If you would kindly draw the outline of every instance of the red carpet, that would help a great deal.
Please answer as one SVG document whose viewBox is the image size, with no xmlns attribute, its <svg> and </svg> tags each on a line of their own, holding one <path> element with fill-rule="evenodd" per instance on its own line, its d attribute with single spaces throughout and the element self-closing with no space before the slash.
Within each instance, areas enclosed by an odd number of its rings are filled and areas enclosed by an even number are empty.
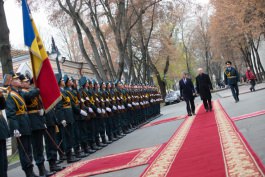
<svg viewBox="0 0 265 177">
<path fill-rule="evenodd" d="M 150 147 L 152 148 L 139 149 L 123 153 L 108 156 L 96 159 L 89 160 L 78 162 L 68 167 L 62 171 L 53 176 L 54 177 L 86 177 L 92 175 L 100 174 L 119 170 L 138 166 L 147 164 L 152 162 L 160 152 L 163 149 L 164 145 L 158 145 L 160 146 Z"/>
<path fill-rule="evenodd" d="M 145 128 L 161 124 L 170 122 L 186 118 L 186 116 L 182 115 L 184 116 L 180 116 L 172 118 L 168 118 L 154 122 L 149 123 L 145 125 L 142 127 L 140 128 Z"/>
<path fill-rule="evenodd" d="M 239 116 L 230 118 L 234 121 L 236 121 L 240 120 L 254 117 L 258 116 L 263 115 L 265 114 L 265 110 L 261 110 L 263 111 L 259 111 L 248 114 L 246 114 Z"/>
<path fill-rule="evenodd" d="M 224 110 L 218 102 L 214 102 L 214 111 L 208 113 L 201 107 L 196 117 L 190 117 L 185 120 L 183 127 L 188 127 L 180 133 L 175 133 L 178 134 L 176 138 L 171 140 L 160 154 L 141 176 L 143 177 L 165 177 L 163 176 L 172 177 L 214 177 L 237 176 L 241 177 L 264 176 L 264 168 L 262 164 L 245 140 L 235 127 L 233 123 L 224 111 Z"/>
</svg>

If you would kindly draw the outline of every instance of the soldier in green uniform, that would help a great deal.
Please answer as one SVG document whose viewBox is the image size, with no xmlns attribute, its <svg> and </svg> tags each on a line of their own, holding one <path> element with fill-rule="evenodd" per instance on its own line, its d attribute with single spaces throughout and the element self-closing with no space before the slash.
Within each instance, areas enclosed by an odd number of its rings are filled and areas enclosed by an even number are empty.
<svg viewBox="0 0 265 177">
<path fill-rule="evenodd" d="M 106 133 L 108 137 L 108 140 L 111 141 L 115 141 L 118 139 L 114 137 L 114 131 L 113 133 L 114 129 L 114 121 L 113 121 L 115 114 L 114 116 L 113 103 L 112 97 L 110 92 L 111 90 L 111 84 L 112 83 L 108 82 L 106 84 L 106 89 L 103 91 L 104 93 L 105 98 L 106 102 L 106 110 L 108 114 L 108 118 L 106 120 Z"/>
<path fill-rule="evenodd" d="M 32 131 L 31 134 L 31 139 L 33 151 L 33 156 L 36 164 L 39 170 L 39 175 L 42 176 L 50 176 L 54 174 L 54 172 L 49 172 L 45 169 L 44 162 L 45 161 L 44 154 L 44 149 L 43 140 L 46 127 L 45 122 L 44 111 L 42 107 L 41 102 L 38 95 L 34 97 L 27 97 L 24 99 L 26 104 L 28 115 L 30 122 L 30 126 Z M 30 86 L 30 80 L 27 78 L 22 74 L 18 77 L 20 79 L 22 84 L 21 85 L 22 90 L 20 91 L 23 93 L 27 93 L 27 94 L 31 91 L 35 91 L 36 89 L 33 84 L 33 79 L 31 83 L 31 89 Z"/>
<path fill-rule="evenodd" d="M 106 115 L 106 112 L 103 105 L 104 100 L 102 96 L 101 95 L 99 88 L 101 88 L 98 86 L 100 86 L 98 82 L 94 80 L 93 79 L 94 90 L 93 94 L 95 102 L 95 105 L 97 109 L 96 112 L 97 115 L 95 119 L 96 126 L 95 127 L 95 138 L 97 146 L 105 147 L 108 145 L 105 143 L 100 141 L 100 136 L 103 142 L 105 139 L 106 141 L 105 136 L 105 130 L 104 119 Z"/>
<path fill-rule="evenodd" d="M 31 132 L 30 121 L 27 112 L 26 104 L 24 98 L 32 98 L 39 95 L 39 91 L 38 89 L 31 91 L 28 93 L 24 93 L 19 90 L 21 86 L 21 82 L 16 74 L 12 73 L 11 89 L 7 97 L 6 102 L 6 112 L 7 118 L 9 121 L 10 130 L 11 136 L 13 136 L 17 138 L 18 148 L 21 166 L 25 173 L 27 177 L 32 177 L 36 176 L 33 171 L 32 157 L 31 138 Z"/>
<path fill-rule="evenodd" d="M 72 108 L 71 103 L 71 101 L 67 94 L 65 90 L 65 85 L 64 81 L 60 75 L 58 74 L 54 75 L 56 76 L 57 81 L 60 88 L 62 99 L 56 106 L 55 108 L 56 110 L 56 115 L 58 120 L 59 126 L 59 130 L 61 133 L 64 146 L 64 152 L 66 153 L 67 163 L 72 163 L 80 160 L 79 158 L 75 158 L 72 154 L 73 142 L 74 135 L 73 137 L 73 128 L 74 120 Z"/>
<path fill-rule="evenodd" d="M 10 137 L 10 135 L 8 127 L 6 120 L 2 114 L 2 110 L 3 110 L 6 108 L 6 104 L 2 89 L 0 92 L 0 176 L 3 177 L 7 177 L 7 173 L 8 165 L 7 156 L 6 139 Z"/>
<path fill-rule="evenodd" d="M 80 96 L 80 100 L 89 111 L 90 115 L 90 119 L 87 119 L 85 124 L 81 126 L 84 126 L 84 129 L 86 129 L 86 134 L 84 134 L 82 139 L 86 142 L 88 142 L 83 144 L 85 151 L 87 151 L 87 153 L 93 153 L 97 150 L 100 150 L 101 148 L 102 147 L 98 147 L 95 142 L 95 124 L 96 112 L 95 114 L 96 109 L 93 98 L 91 90 L 92 86 L 92 82 L 88 79 L 85 77 L 81 77 L 79 81 L 80 91 L 79 89 Z M 89 84 L 91 88 L 89 90 Z"/>
<path fill-rule="evenodd" d="M 50 171 L 60 171 L 64 169 L 64 167 L 59 166 L 56 164 L 57 156 L 58 145 L 56 145 L 56 130 L 58 129 L 57 124 L 57 120 L 55 112 L 55 110 L 54 108 L 47 113 L 46 113 L 45 117 L 46 121 L 47 131 L 44 135 L 45 135 L 45 146 L 47 159 L 48 163 L 49 161 Z M 60 152 L 63 149 L 60 149 L 59 152 L 61 153 L 63 153 L 64 152 Z"/>
<path fill-rule="evenodd" d="M 85 133 L 87 132 L 80 131 L 84 129 L 80 129 L 82 124 L 84 123 L 83 120 L 85 120 L 88 115 L 87 111 L 85 109 L 81 109 L 80 106 L 78 98 L 77 85 L 76 83 L 74 84 L 72 79 L 65 75 L 64 77 L 65 87 L 66 85 L 65 89 L 66 93 L 70 99 L 74 117 L 74 121 L 73 125 L 74 131 L 74 151 L 77 158 L 83 158 L 89 155 L 87 154 L 83 154 L 81 151 L 81 134 Z"/>
<path fill-rule="evenodd" d="M 112 118 L 113 131 L 112 129 L 113 136 L 115 140 L 120 138 L 124 136 L 121 136 L 120 128 L 121 130 L 119 119 L 119 113 L 117 101 L 116 96 L 116 92 L 115 83 L 111 83 L 111 86 L 109 90 L 111 105 L 112 107 L 111 106 L 113 113 L 113 120 Z"/>
<path fill-rule="evenodd" d="M 106 90 L 106 86 L 105 82 L 103 82 L 100 84 L 100 88 L 99 92 L 100 96 L 100 100 L 101 108 L 104 114 L 100 120 L 100 135 L 103 143 L 105 144 L 109 144 L 113 141 L 109 140 L 111 139 L 111 133 L 110 120 L 112 115 L 112 111 L 109 106 L 110 106 L 110 104 L 108 98 L 108 94 Z M 106 133 L 108 137 L 108 141 L 106 138 L 105 133 Z M 108 124 L 108 131 L 106 130 L 107 126 L 107 122 Z"/>
</svg>

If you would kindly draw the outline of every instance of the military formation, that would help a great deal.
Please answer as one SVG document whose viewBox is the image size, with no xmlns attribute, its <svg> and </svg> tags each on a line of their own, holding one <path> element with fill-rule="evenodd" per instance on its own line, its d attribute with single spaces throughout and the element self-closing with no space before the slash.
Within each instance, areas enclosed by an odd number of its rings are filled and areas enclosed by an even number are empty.
<svg viewBox="0 0 265 177">
<path fill-rule="evenodd" d="M 5 108 L 8 126 L 2 114 L 0 120 L 0 149 L 1 153 L 0 162 L 0 176 L 7 177 L 7 166 L 6 139 L 11 136 L 15 137 L 17 141 L 19 155 L 22 169 L 25 173 L 27 177 L 44 176 L 50 176 L 59 171 L 65 168 L 59 165 L 65 160 L 69 163 L 76 162 L 85 157 L 105 147 L 109 144 L 123 137 L 127 134 L 133 131 L 152 118 L 160 114 L 160 108 L 161 96 L 157 88 L 153 86 L 139 85 L 130 85 L 119 82 L 99 82 L 82 77 L 78 80 L 66 75 L 63 77 L 58 74 L 55 75 L 61 94 L 61 100 L 55 105 L 53 109 L 46 113 L 43 108 L 40 95 L 40 90 L 34 86 L 33 79 L 28 78 L 21 74 L 12 73 L 8 83 L 5 82 L 5 86 L 0 93 L 0 110 Z M 36 175 L 33 170 L 33 158 L 40 174 Z M 49 164 L 49 171 L 44 167 L 45 157 Z"/>
</svg>

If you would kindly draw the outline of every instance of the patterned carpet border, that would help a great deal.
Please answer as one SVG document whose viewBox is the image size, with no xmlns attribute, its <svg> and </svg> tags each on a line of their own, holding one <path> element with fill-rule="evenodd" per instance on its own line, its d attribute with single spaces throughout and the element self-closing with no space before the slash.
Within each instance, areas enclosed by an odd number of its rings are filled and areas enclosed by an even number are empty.
<svg viewBox="0 0 265 177">
<path fill-rule="evenodd" d="M 264 115 L 265 114 L 265 110 L 260 110 L 262 111 L 257 111 L 252 113 L 246 114 L 239 116 L 234 117 L 230 118 L 234 121 L 237 121 L 250 118 L 256 117 L 262 115 Z"/>
<path fill-rule="evenodd" d="M 179 151 L 183 144 L 193 123 L 196 116 L 192 116 L 185 119 L 185 120 L 177 130 L 172 137 L 168 142 L 166 146 L 154 161 L 148 167 L 142 174 L 141 177 L 161 177 L 166 176 L 166 175 Z M 201 106 L 201 105 L 197 107 L 196 111 L 196 113 Z"/>
<path fill-rule="evenodd" d="M 168 118 L 153 122 L 147 124 L 140 128 L 145 128 L 158 125 L 171 122 L 183 119 L 187 117 L 186 115 L 184 115 L 180 116 L 171 118 Z"/>
<path fill-rule="evenodd" d="M 123 153 L 116 154 L 103 157 L 95 159 L 88 160 L 75 163 L 62 171 L 55 174 L 53 177 L 85 177 L 93 175 L 101 174 L 120 170 L 128 168 L 130 168 L 147 164 L 152 162 L 152 159 L 159 154 L 159 151 L 164 148 L 164 143 L 163 145 L 159 145 L 154 147 L 134 150 Z M 84 168 L 87 166 L 85 165 L 90 165 L 94 163 L 100 163 L 100 161 L 108 159 L 111 164 L 111 159 L 120 156 L 124 156 L 138 152 L 128 163 L 119 166 L 115 166 L 115 164 L 113 164 L 113 168 L 101 169 L 102 170 L 89 171 L 84 173 L 76 174 L 76 173 L 79 169 Z M 75 173 L 74 175 L 71 173 Z"/>
<path fill-rule="evenodd" d="M 230 118 L 228 114 L 226 113 L 219 100 L 214 102 L 215 112 L 215 116 L 219 132 L 221 143 L 226 171 L 227 176 L 238 176 L 251 177 L 256 176 L 254 177 L 264 176 L 265 169 L 262 163 L 258 157 L 252 149 L 244 137 L 239 131 L 232 120 Z"/>
</svg>

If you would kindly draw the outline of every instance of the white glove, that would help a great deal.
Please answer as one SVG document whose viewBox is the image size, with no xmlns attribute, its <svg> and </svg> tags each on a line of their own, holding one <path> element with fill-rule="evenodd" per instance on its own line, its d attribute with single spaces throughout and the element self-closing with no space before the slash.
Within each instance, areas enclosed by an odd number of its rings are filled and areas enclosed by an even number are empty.
<svg viewBox="0 0 265 177">
<path fill-rule="evenodd" d="M 89 101 L 89 98 L 88 97 L 84 98 L 88 101 Z"/>
<path fill-rule="evenodd" d="M 118 98 L 117 96 L 117 100 L 120 100 L 119 96 Z"/>
<path fill-rule="evenodd" d="M 102 113 L 101 109 L 99 108 L 97 108 L 97 111 L 99 114 Z"/>
<path fill-rule="evenodd" d="M 128 104 L 128 107 L 132 107 L 132 105 L 130 104 Z"/>
<path fill-rule="evenodd" d="M 108 107 L 105 109 L 109 112 L 112 112 L 110 108 Z"/>
<path fill-rule="evenodd" d="M 15 131 L 14 129 L 14 137 L 18 138 L 19 137 L 21 136 L 20 132 L 16 129 Z"/>
<path fill-rule="evenodd" d="M 39 110 L 39 115 L 42 116 L 44 115 L 44 110 L 42 109 Z"/>
<path fill-rule="evenodd" d="M 121 110 L 121 108 L 118 104 L 118 109 Z"/>
<path fill-rule="evenodd" d="M 94 112 L 92 108 L 90 106 L 88 109 L 90 113 L 93 113 Z"/>
<path fill-rule="evenodd" d="M 125 109 L 125 106 L 123 105 L 120 107 L 123 109 Z"/>
<path fill-rule="evenodd" d="M 62 123 L 61 124 L 65 127 L 67 126 L 67 122 L 64 120 L 60 122 Z"/>
<path fill-rule="evenodd" d="M 82 98 L 81 97 L 81 102 L 84 103 L 86 101 Z"/>
<path fill-rule="evenodd" d="M 45 123 L 44 125 L 45 129 L 47 129 L 47 125 Z"/>
<path fill-rule="evenodd" d="M 109 102 L 109 99 L 106 99 L 107 102 Z"/>
<path fill-rule="evenodd" d="M 102 113 L 105 114 L 106 112 L 106 110 L 104 109 L 102 109 Z"/>
<path fill-rule="evenodd" d="M 140 105 L 143 105 L 143 102 L 140 102 Z"/>
<path fill-rule="evenodd" d="M 135 106 L 135 102 L 132 102 L 132 105 Z"/>
<path fill-rule="evenodd" d="M 81 115 L 83 116 L 87 116 L 87 112 L 81 109 L 80 112 Z"/>
<path fill-rule="evenodd" d="M 115 106 L 112 107 L 113 110 L 117 110 L 117 107 Z"/>
</svg>

